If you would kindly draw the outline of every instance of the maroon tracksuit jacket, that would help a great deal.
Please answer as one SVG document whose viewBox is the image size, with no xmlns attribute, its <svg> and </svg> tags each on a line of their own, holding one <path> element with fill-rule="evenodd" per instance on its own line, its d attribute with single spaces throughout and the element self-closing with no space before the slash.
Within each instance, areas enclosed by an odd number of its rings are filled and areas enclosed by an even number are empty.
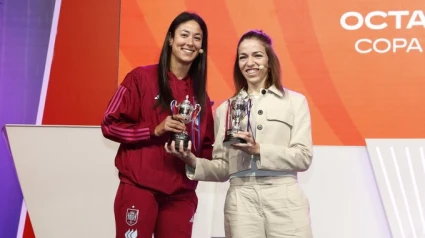
<svg viewBox="0 0 425 238">
<path fill-rule="evenodd" d="M 158 138 L 154 134 L 154 130 L 171 112 L 160 107 L 154 108 L 155 101 L 159 98 L 157 65 L 153 65 L 136 68 L 128 73 L 109 103 L 102 122 L 101 127 L 104 136 L 111 140 L 121 143 L 114 162 L 119 172 L 119 177 L 122 182 L 128 183 L 167 194 L 171 194 L 182 189 L 196 189 L 197 181 L 190 181 L 185 174 L 185 164 L 178 158 L 172 156 L 165 151 L 164 146 L 169 139 L 170 133 L 166 133 Z M 212 159 L 212 145 L 214 141 L 214 126 L 210 101 L 208 96 L 205 105 L 201 110 L 201 121 L 199 126 L 200 134 L 199 140 L 200 142 L 199 151 L 194 152 L 201 158 Z M 170 71 L 168 75 L 170 79 L 170 85 L 175 99 L 180 103 L 188 94 L 193 100 L 193 94 L 190 78 L 179 80 Z M 190 123 L 186 125 L 188 134 L 192 136 Z M 192 142 L 196 140 L 198 138 L 192 138 Z"/>
</svg>

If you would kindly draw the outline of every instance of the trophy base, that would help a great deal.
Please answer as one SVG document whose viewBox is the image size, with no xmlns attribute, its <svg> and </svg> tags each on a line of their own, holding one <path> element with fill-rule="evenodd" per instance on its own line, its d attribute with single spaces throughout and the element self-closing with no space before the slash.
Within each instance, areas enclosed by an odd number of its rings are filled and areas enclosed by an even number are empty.
<svg viewBox="0 0 425 238">
<path fill-rule="evenodd" d="M 227 135 L 223 141 L 223 145 L 227 146 L 231 146 L 232 144 L 241 143 L 247 143 L 247 141 L 243 139 L 235 137 L 234 136 L 230 134 L 231 135 Z"/>
<path fill-rule="evenodd" d="M 169 142 L 170 145 L 173 140 L 175 143 L 175 148 L 178 152 L 181 141 L 183 141 L 183 148 L 186 149 L 188 148 L 188 145 L 190 140 L 190 136 L 188 134 L 184 133 L 175 133 L 171 135 Z"/>
</svg>

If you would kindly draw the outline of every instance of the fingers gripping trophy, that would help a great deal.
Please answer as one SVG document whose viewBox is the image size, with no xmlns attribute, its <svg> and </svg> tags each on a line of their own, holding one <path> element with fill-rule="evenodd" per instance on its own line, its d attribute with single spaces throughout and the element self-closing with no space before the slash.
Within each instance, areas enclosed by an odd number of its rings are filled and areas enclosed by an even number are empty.
<svg viewBox="0 0 425 238">
<path fill-rule="evenodd" d="M 251 99 L 245 100 L 241 94 L 238 94 L 233 100 L 231 99 L 228 100 L 228 105 L 226 119 L 226 124 L 225 137 L 223 143 L 224 145 L 229 146 L 236 143 L 245 143 L 247 142 L 243 139 L 232 136 L 241 131 L 248 131 L 250 126 L 250 121 Z M 247 116 L 249 121 L 244 125 L 242 124 L 242 120 Z"/>
<path fill-rule="evenodd" d="M 189 102 L 189 97 L 187 94 L 185 100 L 183 100 L 179 105 L 176 100 L 174 100 L 170 103 L 171 111 L 173 116 L 179 114 L 185 119 L 182 121 L 185 125 L 191 122 L 196 119 L 201 110 L 201 106 L 198 104 L 192 105 L 190 101 Z M 178 150 L 180 145 L 181 141 L 183 141 L 183 148 L 186 149 L 188 148 L 188 144 L 191 139 L 189 134 L 188 134 L 186 130 L 182 131 L 184 132 L 176 133 L 172 133 L 170 139 L 170 144 L 173 140 L 175 143 L 175 149 Z"/>
</svg>

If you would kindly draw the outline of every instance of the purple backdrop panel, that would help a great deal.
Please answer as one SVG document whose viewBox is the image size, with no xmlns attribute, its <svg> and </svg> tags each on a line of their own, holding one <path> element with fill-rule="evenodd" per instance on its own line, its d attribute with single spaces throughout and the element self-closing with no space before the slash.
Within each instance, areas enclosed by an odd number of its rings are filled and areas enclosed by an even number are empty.
<svg viewBox="0 0 425 238">
<path fill-rule="evenodd" d="M 36 120 L 48 46 L 55 0 L 0 0 L 0 129 L 6 124 L 35 124 Z M 22 201 L 22 195 L 17 178 L 13 162 L 8 149 L 4 135 L 0 139 L 0 238 L 15 238 L 18 226 Z"/>
</svg>

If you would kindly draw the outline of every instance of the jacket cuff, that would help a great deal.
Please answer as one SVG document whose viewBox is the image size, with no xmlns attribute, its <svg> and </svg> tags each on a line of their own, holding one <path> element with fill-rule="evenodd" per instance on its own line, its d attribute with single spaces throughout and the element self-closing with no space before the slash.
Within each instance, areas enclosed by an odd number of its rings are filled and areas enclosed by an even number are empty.
<svg viewBox="0 0 425 238">
<path fill-rule="evenodd" d="M 185 166 L 186 174 L 187 178 L 191 180 L 197 180 L 197 176 L 198 177 L 200 172 L 204 170 L 203 169 L 198 158 L 196 158 L 196 167 L 194 168 L 188 165 Z"/>
<path fill-rule="evenodd" d="M 156 126 L 155 125 L 151 125 L 150 127 L 149 125 L 150 135 L 151 137 L 155 137 L 155 130 Z"/>
<path fill-rule="evenodd" d="M 271 161 L 270 162 L 270 158 L 273 158 L 273 153 L 277 153 L 273 151 L 273 146 L 266 144 L 261 144 L 260 147 L 260 154 L 259 158 L 260 164 L 260 168 L 267 169 L 269 169 L 273 167 L 273 165 Z"/>
</svg>

